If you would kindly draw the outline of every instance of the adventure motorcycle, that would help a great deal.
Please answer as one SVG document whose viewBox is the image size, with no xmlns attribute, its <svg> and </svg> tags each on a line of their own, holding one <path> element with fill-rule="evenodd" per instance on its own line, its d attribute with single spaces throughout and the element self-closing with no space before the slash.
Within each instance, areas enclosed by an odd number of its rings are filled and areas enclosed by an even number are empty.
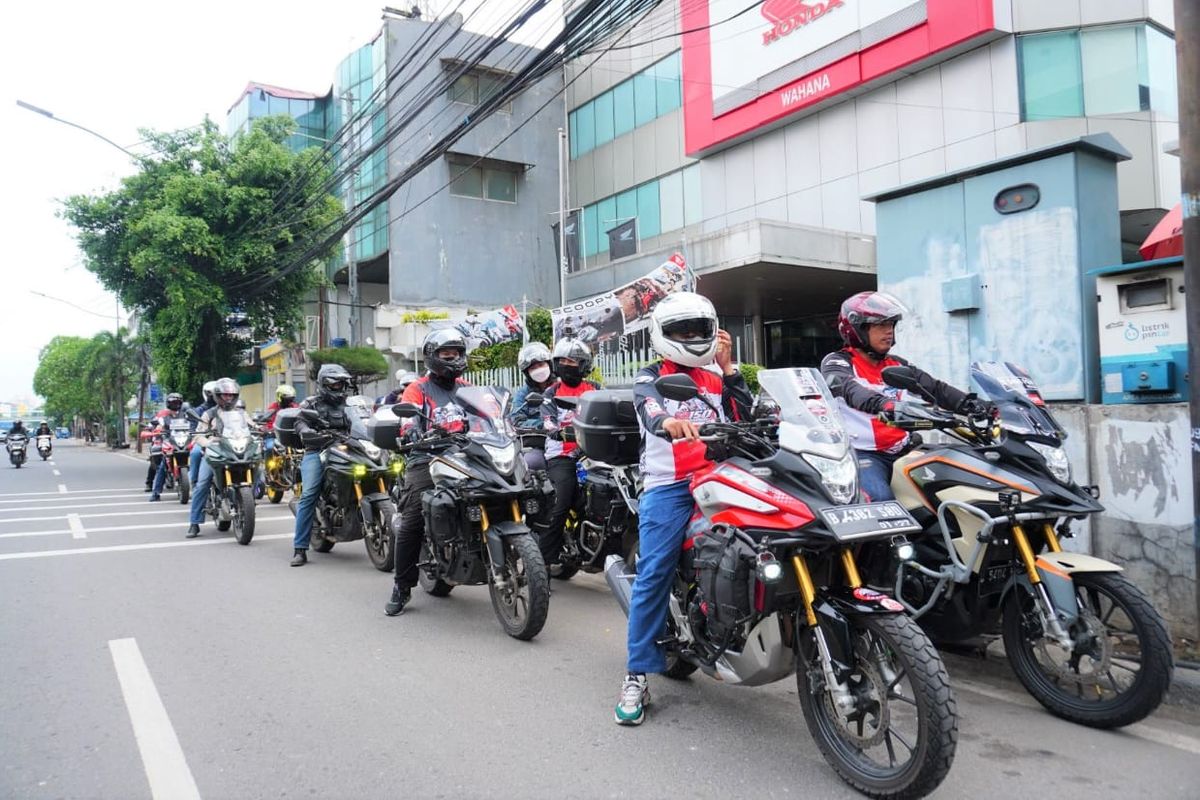
<svg viewBox="0 0 1200 800">
<path fill-rule="evenodd" d="M 26 451 L 28 442 L 28 438 L 20 433 L 15 435 L 9 435 L 6 440 L 6 446 L 10 459 L 11 464 L 18 469 L 23 465 L 26 459 Z"/>
<path fill-rule="evenodd" d="M 219 531 L 228 531 L 232 527 L 238 544 L 248 545 L 253 537 L 255 526 L 255 513 L 254 480 L 261 456 L 261 443 L 251 430 L 248 417 L 242 410 L 220 410 L 216 412 L 220 420 L 220 434 L 211 433 L 203 455 L 214 473 L 204 513 L 214 520 Z"/>
<path fill-rule="evenodd" d="M 370 415 L 371 399 L 357 396 L 348 399 L 344 408 L 352 426 L 348 434 L 328 431 L 335 439 L 320 455 L 324 470 L 320 496 L 316 505 L 310 546 L 318 553 L 329 553 L 337 543 L 363 540 L 371 563 L 380 571 L 392 571 L 394 563 L 392 519 L 397 510 L 390 496 L 390 487 L 398 471 L 391 463 L 388 453 L 371 441 L 366 422 Z M 312 409 L 284 409 L 276 415 L 277 442 L 287 447 L 300 447 L 300 441 L 294 430 L 294 417 L 299 416 L 315 429 L 323 425 L 320 416 Z M 302 489 L 297 468 L 294 497 L 299 498 Z M 292 513 L 296 514 L 297 498 L 288 503 Z"/>
<path fill-rule="evenodd" d="M 48 434 L 43 434 L 36 437 L 36 448 L 43 461 L 49 460 L 52 450 L 52 437 Z"/>
<path fill-rule="evenodd" d="M 273 431 L 264 435 L 264 451 L 265 455 L 264 468 L 265 496 L 273 505 L 281 502 L 287 491 L 295 488 L 298 477 L 299 464 L 303 457 L 303 449 L 298 447 L 288 447 L 279 442 Z M 255 422 L 261 425 L 275 418 L 279 412 L 288 409 L 277 409 L 257 416 Z"/>
<path fill-rule="evenodd" d="M 460 385 L 451 404 L 435 410 L 436 419 L 429 418 L 418 405 L 402 403 L 391 408 L 399 418 L 424 417 L 429 431 L 418 441 L 400 446 L 400 452 L 430 454 L 430 474 L 435 486 L 422 495 L 426 535 L 422 548 L 419 582 L 424 590 L 435 597 L 446 597 L 458 585 L 488 585 L 494 612 L 507 635 L 526 641 L 538 634 L 548 618 L 549 581 L 539 547 L 525 521 L 525 514 L 535 514 L 547 503 L 542 484 L 531 477 L 515 440 L 515 433 L 503 413 L 508 397 L 506 390 Z M 398 423 L 385 424 L 376 418 L 375 443 L 396 446 Z"/>
<path fill-rule="evenodd" d="M 778 419 L 700 425 L 700 436 L 719 465 L 694 477 L 690 486 L 697 505 L 682 551 L 670 600 L 665 645 L 668 655 L 667 677 L 681 678 L 698 669 L 727 684 L 759 687 L 796 674 L 799 701 L 807 727 L 830 765 L 849 785 L 875 798 L 916 798 L 931 792 L 944 778 L 954 757 L 957 734 L 956 705 L 941 658 L 927 637 L 891 597 L 863 586 L 854 551 L 868 541 L 888 543 L 920 528 L 897 502 L 861 503 L 857 482 L 857 465 L 832 398 L 819 372 L 811 369 L 776 369 L 759 372 L 762 394 L 778 405 Z M 619 557 L 611 555 L 605 577 L 627 615 L 634 577 Z M 659 378 L 654 384 L 665 398 L 686 402 L 701 396 L 690 376 L 678 374 Z"/>
<path fill-rule="evenodd" d="M 1001 635 L 1008 660 L 1023 686 L 1054 715 L 1099 729 L 1127 725 L 1148 716 L 1161 702 L 1171 681 L 1173 654 L 1166 625 L 1143 593 L 1121 574 L 1121 567 L 1092 556 L 1064 551 L 1059 539 L 1072 536 L 1072 522 L 1103 511 L 1096 488 L 1075 484 L 1062 444 L 1066 434 L 1052 416 L 1029 373 L 1012 363 L 978 362 L 970 367 L 974 381 L 998 409 L 998 416 L 966 416 L 914 403 L 898 402 L 894 425 L 907 430 L 940 430 L 957 441 L 919 445 L 895 461 L 891 486 L 897 499 L 922 525 L 925 533 L 903 548 L 868 545 L 860 558 L 869 585 L 894 587 L 895 596 L 937 642 L 963 642 Z M 924 396 L 909 367 L 887 367 L 882 374 L 887 385 Z"/>
<path fill-rule="evenodd" d="M 163 488 L 177 490 L 180 503 L 185 504 L 189 503 L 191 490 L 188 464 L 191 440 L 191 432 L 189 422 L 184 418 L 180 417 L 171 419 L 162 441 L 162 455 L 166 460 L 166 480 Z"/>
</svg>

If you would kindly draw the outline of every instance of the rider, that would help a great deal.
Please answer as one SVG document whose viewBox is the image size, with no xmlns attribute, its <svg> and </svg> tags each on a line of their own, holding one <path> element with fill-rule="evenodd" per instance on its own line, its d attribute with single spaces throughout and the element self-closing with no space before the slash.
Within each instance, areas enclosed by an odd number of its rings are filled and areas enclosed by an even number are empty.
<svg viewBox="0 0 1200 800">
<path fill-rule="evenodd" d="M 53 432 L 47 422 L 43 420 L 39 425 L 34 434 L 35 437 L 46 436 L 53 436 Z"/>
<path fill-rule="evenodd" d="M 169 419 L 183 418 L 183 411 L 184 401 L 181 394 L 173 392 L 166 396 L 166 408 L 155 415 L 155 423 L 163 433 L 169 432 Z M 150 498 L 151 502 L 159 501 L 161 492 L 166 479 L 167 469 L 166 459 L 161 457 L 157 460 L 157 469 L 154 477 L 153 490 Z"/>
<path fill-rule="evenodd" d="M 542 422 L 541 405 L 526 405 L 526 399 L 530 393 L 544 393 L 555 381 L 551 366 L 552 356 L 548 347 L 543 343 L 534 341 L 523 346 L 518 354 L 518 368 L 525 378 L 525 384 L 516 390 L 509 418 L 518 429 L 525 427 L 540 427 Z"/>
<path fill-rule="evenodd" d="M 405 468 L 405 479 L 398 510 L 399 523 L 395 526 L 395 573 L 393 590 L 384 612 L 391 617 L 400 614 L 411 598 L 411 590 L 418 580 L 418 563 L 425 532 L 421 498 L 423 493 L 433 486 L 429 468 L 430 456 L 415 452 L 408 455 Z M 431 331 L 425 338 L 422 350 L 427 374 L 407 387 L 400 401 L 420 406 L 425 416 L 444 424 L 454 422 L 451 418 L 454 393 L 458 387 L 469 385 L 462 377 L 467 367 L 467 344 L 461 333 L 453 329 Z M 412 441 L 426 433 L 425 421 L 419 417 L 405 419 L 401 426 L 401 439 Z"/>
<path fill-rule="evenodd" d="M 548 476 L 554 487 L 554 499 L 547 524 L 538 539 L 544 562 L 548 566 L 560 562 L 563 543 L 563 528 L 568 512 L 576 502 L 579 490 L 576 455 L 577 444 L 551 436 L 546 443 L 546 455 Z M 578 339 L 568 337 L 559 340 L 554 346 L 552 363 L 559 382 L 545 391 L 542 413 L 547 432 L 554 434 L 574 421 L 576 410 L 560 408 L 553 402 L 555 397 L 578 397 L 600 387 L 596 384 L 584 378 L 591 373 L 592 355 L 587 345 Z"/>
<path fill-rule="evenodd" d="M 889 353 L 896 342 L 895 331 L 905 312 L 904 305 L 888 293 L 867 291 L 855 294 L 843 302 L 838 319 L 838 329 L 845 346 L 829 354 L 822 360 L 821 371 L 839 405 L 859 459 L 861 489 L 874 501 L 894 499 L 890 485 L 893 463 L 912 443 L 909 433 L 886 424 L 896 415 L 897 403 L 903 400 L 902 391 L 885 385 L 881 373 L 888 366 L 911 366 L 904 360 Z M 939 406 L 969 414 L 991 413 L 991 405 L 934 378 L 921 370 L 912 367 L 920 384 L 935 397 Z"/>
<path fill-rule="evenodd" d="M 227 377 L 213 382 L 212 395 L 214 405 L 204 411 L 195 430 L 195 438 L 191 457 L 198 470 L 197 479 L 193 485 L 193 493 L 191 499 L 190 522 L 186 538 L 194 538 L 199 535 L 213 475 L 211 465 L 203 457 L 204 449 L 207 445 L 209 435 L 219 435 L 222 425 L 220 412 L 231 412 L 235 410 L 240 394 L 240 388 L 236 381 Z"/>
<path fill-rule="evenodd" d="M 385 405 L 393 405 L 401 402 L 401 398 L 409 385 L 417 381 L 419 377 L 415 372 L 403 370 L 398 370 L 395 374 L 395 378 L 397 382 L 397 387 L 390 392 L 381 402 Z"/>
<path fill-rule="evenodd" d="M 24 426 L 22 420 L 17 419 L 14 423 L 11 429 L 7 433 L 5 437 L 6 444 L 12 437 L 21 436 L 28 439 L 28 431 Z"/>
<path fill-rule="evenodd" d="M 193 445 L 189 455 L 189 479 L 194 492 L 199 477 L 200 463 L 203 457 L 203 447 L 193 439 Z M 213 392 L 217 382 L 213 380 L 205 383 L 202 390 L 203 402 L 194 409 L 197 418 L 201 417 L 210 409 L 214 407 L 215 403 Z M 192 433 L 196 431 L 198 423 L 193 419 L 191 427 Z"/>
<path fill-rule="evenodd" d="M 302 415 L 296 418 L 295 430 L 306 450 L 300 466 L 302 493 L 297 505 L 291 566 L 296 567 L 305 565 L 317 503 L 321 492 L 324 468 L 320 453 L 334 441 L 333 432 L 349 433 L 350 419 L 345 410 L 345 403 L 351 386 L 352 376 L 345 368 L 337 364 L 325 364 L 318 370 L 317 379 L 318 395 L 307 398 L 300 407 L 316 412 L 319 421 L 310 422 Z"/>
<path fill-rule="evenodd" d="M 689 291 L 669 295 L 655 306 L 651 316 L 651 344 L 662 360 L 639 370 L 633 391 L 642 439 L 641 468 L 645 489 L 639 500 L 639 556 L 629 609 L 627 671 L 614 713 L 617 724 L 638 726 L 644 719 L 644 709 L 650 699 L 646 673 L 665 670 L 665 654 L 659 642 L 664 635 L 673 578 L 693 505 L 689 479 L 708 464 L 705 445 L 698 441 L 699 425 L 728 418 L 741 421 L 750 417 L 752 399 L 742 374 L 733 366 L 729 333 L 719 329 L 716 313 L 709 299 Z M 686 402 L 665 399 L 653 385 L 657 377 L 684 373 L 696 382 L 702 395 Z M 721 373 L 705 368 L 715 361 Z"/>
</svg>

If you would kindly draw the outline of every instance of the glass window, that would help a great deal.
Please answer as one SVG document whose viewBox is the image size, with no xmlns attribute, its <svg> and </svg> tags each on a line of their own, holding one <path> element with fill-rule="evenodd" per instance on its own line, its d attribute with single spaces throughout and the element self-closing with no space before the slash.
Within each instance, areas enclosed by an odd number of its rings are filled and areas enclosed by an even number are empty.
<svg viewBox="0 0 1200 800">
<path fill-rule="evenodd" d="M 449 89 L 449 99 L 453 102 L 459 102 L 474 105 L 478 104 L 478 80 L 476 76 L 469 74 L 465 74 L 456 79 Z"/>
<path fill-rule="evenodd" d="M 596 204 L 584 207 L 583 222 L 583 250 L 585 256 L 591 256 L 596 255 L 598 251 L 599 232 L 597 206 Z"/>
<path fill-rule="evenodd" d="M 659 179 L 659 189 L 661 221 L 661 230 L 665 232 L 675 230 L 684 227 L 683 177 L 682 172 L 676 172 Z"/>
<path fill-rule="evenodd" d="M 612 92 L 605 92 L 593 100 L 595 119 L 595 143 L 598 147 L 614 139 L 613 96 Z"/>
<path fill-rule="evenodd" d="M 1090 116 L 1134 112 L 1148 107 L 1148 96 L 1144 106 L 1140 96 L 1137 31 L 1134 27 L 1083 30 L 1080 40 L 1084 81 L 1083 89 L 1085 113 Z"/>
<path fill-rule="evenodd" d="M 578 119 L 577 112 L 571 112 L 568 117 L 568 129 L 570 158 L 575 159 L 579 156 L 577 127 L 577 121 Z"/>
<path fill-rule="evenodd" d="M 619 136 L 632 130 L 635 126 L 634 85 L 632 80 L 626 80 L 612 89 L 614 112 L 614 137 Z"/>
<path fill-rule="evenodd" d="M 1019 38 L 1019 50 L 1022 105 L 1023 120 L 1036 120 L 1083 115 L 1083 97 L 1078 31 L 1067 31 L 1023 36 Z"/>
<path fill-rule="evenodd" d="M 679 53 L 677 52 L 659 62 L 654 68 L 656 87 L 656 101 L 657 115 L 661 116 L 680 107 L 681 103 L 681 93 Z"/>
<path fill-rule="evenodd" d="M 1178 119 L 1178 95 L 1176 50 L 1174 39 L 1168 35 L 1151 26 L 1145 26 L 1139 29 L 1140 60 L 1145 61 L 1145 66 L 1140 70 L 1142 81 L 1148 86 L 1149 107 L 1172 119 Z"/>
<path fill-rule="evenodd" d="M 700 164 L 695 164 L 682 170 L 684 209 L 684 219 L 685 225 L 692 225 L 700 223 L 703 219 L 702 210 L 702 201 L 700 171 Z"/>
<path fill-rule="evenodd" d="M 637 206 L 637 189 L 631 189 L 616 196 L 616 209 L 615 216 L 619 218 L 621 223 L 638 215 Z"/>
<path fill-rule="evenodd" d="M 508 79 L 496 75 L 482 74 L 478 76 L 479 90 L 479 102 L 482 103 L 502 90 Z M 507 113 L 511 113 L 512 107 L 510 102 L 499 106 L 497 110 Z"/>
<path fill-rule="evenodd" d="M 450 162 L 451 175 L 456 176 L 451 184 L 450 189 L 451 194 L 466 197 L 483 198 L 483 171 L 478 167 L 465 167 L 459 163 Z"/>
<path fill-rule="evenodd" d="M 618 225 L 616 203 L 615 197 L 609 197 L 597 203 L 598 225 L 598 251 L 602 253 L 608 251 L 608 239 L 607 232 Z"/>
<path fill-rule="evenodd" d="M 486 184 L 485 189 L 485 199 L 507 202 L 516 202 L 516 173 L 507 170 L 487 169 L 485 173 Z"/>
<path fill-rule="evenodd" d="M 595 146 L 594 104 L 590 102 L 577 110 L 578 120 L 577 132 L 579 145 L 577 152 L 581 155 L 591 151 Z"/>
<path fill-rule="evenodd" d="M 652 121 L 656 118 L 657 110 L 656 81 L 649 70 L 638 74 L 633 77 L 635 106 L 635 126 L 640 126 Z"/>
<path fill-rule="evenodd" d="M 658 182 L 654 181 L 637 188 L 637 195 L 639 236 L 643 239 L 657 236 L 661 231 L 659 192 Z"/>
</svg>

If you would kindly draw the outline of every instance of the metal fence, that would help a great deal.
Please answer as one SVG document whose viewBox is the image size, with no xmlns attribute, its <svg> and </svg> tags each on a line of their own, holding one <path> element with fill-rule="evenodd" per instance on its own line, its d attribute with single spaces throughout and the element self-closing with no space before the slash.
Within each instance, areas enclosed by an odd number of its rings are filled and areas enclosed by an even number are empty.
<svg viewBox="0 0 1200 800">
<path fill-rule="evenodd" d="M 621 351 L 613 354 L 602 354 L 594 358 L 594 368 L 599 370 L 603 385 L 610 387 L 631 385 L 639 369 L 657 359 L 648 347 Z M 524 384 L 524 379 L 515 366 L 498 369 L 470 371 L 465 378 L 475 385 L 490 386 L 498 386 L 514 390 Z"/>
</svg>

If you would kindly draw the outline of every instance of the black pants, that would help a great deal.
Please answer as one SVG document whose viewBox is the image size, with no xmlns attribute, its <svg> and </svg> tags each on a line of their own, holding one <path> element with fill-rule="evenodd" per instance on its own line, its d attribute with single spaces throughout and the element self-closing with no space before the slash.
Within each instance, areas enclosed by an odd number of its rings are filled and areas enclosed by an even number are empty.
<svg viewBox="0 0 1200 800">
<path fill-rule="evenodd" d="M 549 459 L 547 469 L 549 478 L 554 487 L 554 497 L 544 529 L 538 531 L 539 544 L 545 564 L 560 562 L 564 536 L 564 524 L 569 511 L 576 502 L 578 487 L 576 460 L 568 455 Z"/>
<path fill-rule="evenodd" d="M 400 496 L 398 522 L 395 526 L 395 585 L 401 589 L 409 590 L 417 584 L 421 546 L 424 539 L 425 531 L 421 500 L 422 494 L 433 486 L 428 463 L 407 468 L 404 478 L 405 484 Z"/>
</svg>

